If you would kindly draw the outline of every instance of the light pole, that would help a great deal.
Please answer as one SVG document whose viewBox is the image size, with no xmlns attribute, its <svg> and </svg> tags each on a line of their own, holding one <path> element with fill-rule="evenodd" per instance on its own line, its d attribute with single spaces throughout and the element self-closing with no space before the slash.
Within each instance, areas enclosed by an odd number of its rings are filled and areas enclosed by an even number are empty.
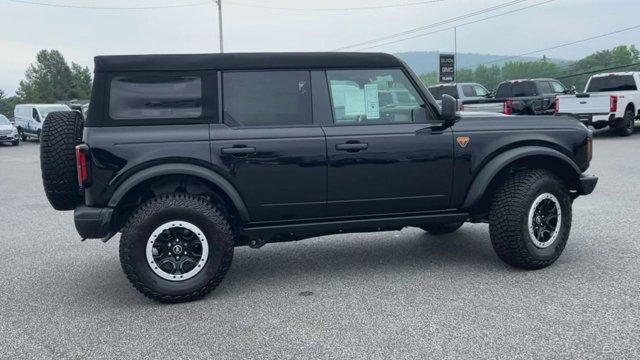
<svg viewBox="0 0 640 360">
<path fill-rule="evenodd" d="M 219 35 L 219 45 L 220 53 L 224 53 L 223 38 L 223 28 L 222 7 L 222 0 L 213 0 L 215 4 L 216 4 L 218 9 Z"/>
</svg>

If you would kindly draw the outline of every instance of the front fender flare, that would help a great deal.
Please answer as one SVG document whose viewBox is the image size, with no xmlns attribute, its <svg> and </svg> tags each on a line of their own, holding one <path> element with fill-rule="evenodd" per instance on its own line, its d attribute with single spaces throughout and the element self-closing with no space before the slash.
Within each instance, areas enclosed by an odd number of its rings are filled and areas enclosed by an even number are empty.
<svg viewBox="0 0 640 360">
<path fill-rule="evenodd" d="M 244 202 L 238 192 L 232 184 L 222 176 L 211 170 L 197 165 L 180 163 L 172 163 L 153 166 L 140 171 L 125 180 L 116 190 L 111 197 L 108 206 L 115 208 L 126 194 L 137 185 L 152 178 L 165 175 L 188 175 L 200 178 L 212 183 L 222 190 L 230 199 L 244 222 L 250 222 L 249 214 Z"/>
<path fill-rule="evenodd" d="M 496 175 L 507 166 L 515 161 L 526 157 L 535 156 L 547 156 L 560 160 L 570 166 L 575 172 L 578 178 L 582 174 L 579 168 L 569 157 L 554 149 L 540 146 L 526 146 L 508 150 L 496 156 L 485 165 L 474 179 L 470 187 L 462 207 L 464 209 L 471 208 L 476 202 L 482 198 L 485 192 Z"/>
</svg>

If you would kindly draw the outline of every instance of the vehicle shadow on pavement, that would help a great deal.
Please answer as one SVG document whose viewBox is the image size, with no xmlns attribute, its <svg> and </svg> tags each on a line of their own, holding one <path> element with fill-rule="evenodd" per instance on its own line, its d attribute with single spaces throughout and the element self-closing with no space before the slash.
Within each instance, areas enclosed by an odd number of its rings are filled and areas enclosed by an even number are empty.
<svg viewBox="0 0 640 360">
<path fill-rule="evenodd" d="M 233 265 L 222 286 L 231 292 L 244 292 L 248 289 L 262 287 L 266 284 L 296 282 L 305 282 L 310 279 L 340 277 L 350 278 L 377 275 L 402 277 L 417 272 L 427 272 L 432 270 L 458 272 L 504 269 L 505 267 L 494 254 L 486 229 L 482 231 L 477 227 L 471 228 L 467 225 L 454 234 L 432 236 L 421 230 L 413 228 L 398 232 L 391 232 L 330 236 L 308 240 L 307 244 L 269 244 L 257 251 L 249 248 L 238 249 Z"/>
</svg>

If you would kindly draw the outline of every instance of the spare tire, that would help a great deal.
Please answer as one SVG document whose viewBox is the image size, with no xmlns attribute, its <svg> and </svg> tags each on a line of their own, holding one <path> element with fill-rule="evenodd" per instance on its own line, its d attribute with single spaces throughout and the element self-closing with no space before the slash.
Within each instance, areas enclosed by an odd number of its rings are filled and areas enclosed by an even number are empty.
<svg viewBox="0 0 640 360">
<path fill-rule="evenodd" d="M 55 210 L 72 210 L 81 203 L 82 199 L 77 178 L 75 147 L 82 142 L 83 124 L 81 115 L 74 111 L 49 113 L 42 125 L 40 149 L 41 170 L 45 194 Z"/>
</svg>

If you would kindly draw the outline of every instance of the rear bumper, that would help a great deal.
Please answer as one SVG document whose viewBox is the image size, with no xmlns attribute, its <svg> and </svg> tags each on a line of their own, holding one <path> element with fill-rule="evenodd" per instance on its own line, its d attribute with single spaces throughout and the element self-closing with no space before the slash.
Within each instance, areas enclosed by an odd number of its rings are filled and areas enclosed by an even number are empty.
<svg viewBox="0 0 640 360">
<path fill-rule="evenodd" d="M 582 113 L 578 114 L 568 113 L 558 113 L 558 115 L 567 115 L 575 118 L 581 122 L 586 126 L 591 126 L 597 129 L 612 125 L 616 119 L 615 113 Z"/>
<path fill-rule="evenodd" d="M 578 194 L 581 195 L 588 195 L 592 193 L 595 188 L 598 181 L 598 177 L 590 175 L 581 175 L 580 179 L 579 180 L 580 189 L 578 189 Z"/>
<path fill-rule="evenodd" d="M 84 205 L 82 206 L 78 206 L 74 211 L 74 221 L 77 232 L 83 239 L 96 238 L 105 238 L 111 234 L 111 222 L 114 210 L 115 209 L 106 207 L 104 208 L 89 207 Z"/>
</svg>

